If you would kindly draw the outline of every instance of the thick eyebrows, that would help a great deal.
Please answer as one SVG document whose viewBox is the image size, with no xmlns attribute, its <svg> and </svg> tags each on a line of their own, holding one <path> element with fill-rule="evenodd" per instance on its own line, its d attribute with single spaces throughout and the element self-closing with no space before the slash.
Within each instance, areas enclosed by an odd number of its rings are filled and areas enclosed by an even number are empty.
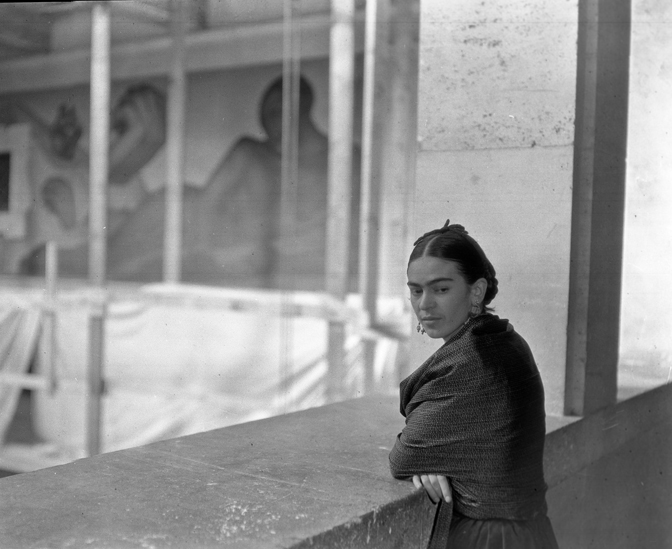
<svg viewBox="0 0 672 549">
<path fill-rule="evenodd" d="M 449 277 L 440 277 L 428 281 L 425 285 L 432 285 L 436 283 L 443 282 L 454 282 L 454 279 Z M 418 287 L 422 285 L 422 284 L 417 283 L 409 281 L 406 286 L 413 287 Z"/>
</svg>

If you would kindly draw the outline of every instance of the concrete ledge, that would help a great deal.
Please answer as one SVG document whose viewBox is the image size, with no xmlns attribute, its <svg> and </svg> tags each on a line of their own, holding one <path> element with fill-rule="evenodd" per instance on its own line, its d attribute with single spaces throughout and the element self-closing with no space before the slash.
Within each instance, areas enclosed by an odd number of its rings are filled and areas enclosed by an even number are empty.
<svg viewBox="0 0 672 549">
<path fill-rule="evenodd" d="M 47 547 L 232 547 L 239 548 L 424 547 L 431 527 L 433 508 L 424 494 L 415 491 L 411 483 L 395 481 L 389 474 L 387 455 L 403 423 L 396 396 L 372 396 L 81 460 L 70 464 L 0 479 L 0 548 Z M 549 418 L 545 468 L 550 488 L 669 418 L 672 411 L 672 384 L 654 390 L 580 420 Z"/>
<path fill-rule="evenodd" d="M 549 513 L 561 548 L 605 547 L 619 549 L 672 547 L 672 459 L 672 385 L 668 384 L 639 395 L 609 408 L 601 410 L 562 429 L 550 433 L 546 443 L 545 466 L 550 489 L 548 493 Z"/>
<path fill-rule="evenodd" d="M 544 465 L 546 480 L 550 488 L 560 484 L 568 477 L 574 475 L 635 438 L 641 436 L 663 423 L 669 422 L 672 417 L 672 384 L 667 384 L 641 394 L 585 417 L 559 428 L 548 431 L 545 448 Z"/>
<path fill-rule="evenodd" d="M 423 542 L 431 525 L 431 504 L 408 483 L 396 481 L 389 474 L 387 455 L 403 423 L 396 397 L 373 396 L 80 460 L 70 464 L 5 478 L 0 481 L 0 548 L 36 546 L 63 547 L 222 547 L 250 548 L 273 547 L 394 547 L 411 547 Z"/>
</svg>

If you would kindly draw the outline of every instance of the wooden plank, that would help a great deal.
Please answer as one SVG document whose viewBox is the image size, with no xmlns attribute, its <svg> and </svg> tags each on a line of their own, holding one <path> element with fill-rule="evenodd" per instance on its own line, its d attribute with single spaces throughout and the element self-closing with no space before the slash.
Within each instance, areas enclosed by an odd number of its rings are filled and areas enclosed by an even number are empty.
<svg viewBox="0 0 672 549">
<path fill-rule="evenodd" d="M 285 291 L 221 288 L 178 284 L 137 286 L 123 283 L 107 283 L 106 288 L 107 304 L 126 302 L 138 303 L 149 306 L 193 308 L 191 309 L 231 311 L 279 316 L 316 318 L 338 322 L 350 322 L 357 326 L 363 326 L 364 322 L 359 307 L 339 301 L 324 293 L 294 292 L 288 300 Z M 59 291 L 53 301 L 53 307 L 61 311 L 80 309 L 89 307 L 99 299 L 97 289 L 73 280 L 61 279 Z M 25 308 L 39 305 L 45 308 L 49 306 L 42 281 L 20 280 L 21 284 L 14 284 L 17 280 L 5 279 L 0 290 L 0 300 L 4 293 L 25 299 Z"/>
<path fill-rule="evenodd" d="M 631 7 L 630 0 L 580 0 L 579 5 L 579 38 L 578 42 L 576 127 L 574 160 L 569 302 L 568 315 L 565 411 L 566 415 L 583 415 L 615 403 L 617 395 L 617 375 L 625 192 Z"/>
<path fill-rule="evenodd" d="M 191 33 L 185 37 L 185 69 L 187 73 L 214 70 L 220 70 L 257 65 L 282 63 L 283 22 L 271 22 L 249 26 L 230 27 Z M 87 50 L 56 53 L 0 62 L 0 94 L 27 91 L 38 91 L 89 84 L 90 51 Z M 124 43 L 114 46 L 111 51 L 112 67 L 111 78 L 116 81 L 165 76 L 169 73 L 171 64 L 171 37 L 163 37 L 141 42 Z M 301 18 L 301 41 L 304 59 L 319 59 L 329 57 L 329 38 L 330 20 L 328 16 L 318 15 Z M 356 19 L 356 49 L 360 52 L 363 48 L 363 17 Z"/>
<path fill-rule="evenodd" d="M 33 374 L 17 374 L 9 372 L 0 372 L 0 385 L 7 385 L 16 387 L 20 387 L 24 389 L 37 390 L 44 390 L 49 388 L 50 384 L 50 378 L 46 376 L 41 376 Z"/>
<path fill-rule="evenodd" d="M 57 295 L 58 271 L 58 247 L 56 242 L 50 241 L 46 245 L 45 281 L 46 285 L 45 300 L 42 327 L 42 353 L 36 357 L 36 361 L 44 361 L 41 371 L 46 372 L 46 376 L 49 380 L 49 385 L 50 395 L 57 389 L 57 380 L 56 357 L 58 347 L 56 335 L 56 325 L 55 302 Z"/>
</svg>

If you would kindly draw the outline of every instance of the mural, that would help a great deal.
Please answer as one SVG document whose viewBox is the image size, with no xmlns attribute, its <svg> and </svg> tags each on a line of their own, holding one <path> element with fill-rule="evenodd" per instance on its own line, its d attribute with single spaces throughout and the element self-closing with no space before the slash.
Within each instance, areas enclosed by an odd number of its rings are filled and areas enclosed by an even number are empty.
<svg viewBox="0 0 672 549">
<path fill-rule="evenodd" d="M 282 78 L 274 79 L 263 92 L 258 107 L 258 116 L 264 135 L 260 137 L 244 136 L 236 140 L 217 164 L 208 180 L 201 187 L 185 186 L 183 201 L 183 242 L 182 281 L 194 283 L 227 286 L 323 290 L 327 209 L 327 180 L 328 138 L 313 121 L 314 89 L 303 76 L 300 82 L 298 160 L 296 188 L 296 215 L 294 219 L 280 219 L 282 117 Z M 165 142 L 165 99 L 160 91 L 146 83 L 127 89 L 113 109 L 111 122 L 110 195 L 108 218 L 108 276 L 110 280 L 149 282 L 162 280 L 165 211 L 165 192 L 163 188 L 149 192 L 138 180 L 137 173 L 155 154 Z M 37 128 L 36 138 L 50 168 L 33 178 L 37 199 L 31 224 L 35 229 L 29 243 L 31 247 L 21 262 L 20 274 L 41 275 L 44 271 L 44 244 L 51 235 L 57 234 L 59 246 L 59 273 L 65 277 L 86 277 L 88 248 L 86 242 L 88 228 L 86 215 L 88 159 L 77 143 L 82 132 L 73 108 L 63 106 L 50 127 L 31 116 Z M 357 147 L 353 152 L 353 188 L 350 213 L 358 219 L 360 154 Z M 358 233 L 354 230 L 351 239 L 351 264 L 356 267 Z"/>
<path fill-rule="evenodd" d="M 54 121 L 48 124 L 27 105 L 19 102 L 8 102 L 1 107 L 0 120 L 3 124 L 28 123 L 31 129 L 28 175 L 32 189 L 32 206 L 28 215 L 28 234 L 21 248 L 31 251 L 21 261 L 19 272 L 23 274 L 39 274 L 42 268 L 44 244 L 50 240 L 57 243 L 61 252 L 66 253 L 86 247 L 88 231 L 88 192 L 89 160 L 87 151 L 81 145 L 80 138 L 83 133 L 75 107 L 66 103 L 60 105 Z M 128 87 L 117 101 L 111 113 L 109 172 L 108 233 L 113 236 L 141 201 L 145 189 L 137 176 L 138 170 L 148 162 L 165 142 L 165 98 L 158 89 L 145 84 Z M 87 269 L 85 260 L 82 265 L 65 271 L 66 276 L 83 276 Z"/>
</svg>

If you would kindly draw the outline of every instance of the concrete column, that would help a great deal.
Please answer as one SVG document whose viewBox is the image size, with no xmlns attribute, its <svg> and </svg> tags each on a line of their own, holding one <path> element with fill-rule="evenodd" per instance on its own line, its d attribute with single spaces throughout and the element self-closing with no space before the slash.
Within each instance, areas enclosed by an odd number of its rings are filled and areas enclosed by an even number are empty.
<svg viewBox="0 0 672 549">
<path fill-rule="evenodd" d="M 380 259 L 381 273 L 380 290 L 382 295 L 398 296 L 407 294 L 405 268 L 409 250 L 409 229 L 413 215 L 417 146 L 417 126 L 420 8 L 420 0 L 395 0 L 390 2 L 388 46 L 390 62 L 387 81 L 388 107 L 386 119 L 382 169 L 382 179 L 385 183 L 381 192 L 381 244 Z"/>
<path fill-rule="evenodd" d="M 569 415 L 584 415 L 616 402 L 625 189 L 631 10 L 630 0 L 579 0 L 579 25 L 572 214 L 570 280 L 568 318 L 565 399 L 565 413 Z"/>
</svg>

